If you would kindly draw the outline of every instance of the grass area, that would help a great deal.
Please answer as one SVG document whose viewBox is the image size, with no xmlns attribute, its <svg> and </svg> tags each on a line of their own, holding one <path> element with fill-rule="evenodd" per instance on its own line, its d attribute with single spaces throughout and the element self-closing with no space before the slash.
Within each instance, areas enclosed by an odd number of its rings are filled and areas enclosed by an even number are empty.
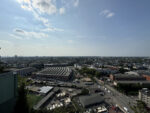
<svg viewBox="0 0 150 113">
<path fill-rule="evenodd" d="M 51 112 L 53 113 L 76 113 L 76 111 L 72 105 L 70 105 L 66 107 L 56 108 L 56 109 Z"/>
<path fill-rule="evenodd" d="M 38 95 L 32 94 L 27 94 L 27 98 L 30 108 L 32 108 L 36 103 L 37 105 L 38 101 L 40 101 L 43 97 Z"/>
</svg>

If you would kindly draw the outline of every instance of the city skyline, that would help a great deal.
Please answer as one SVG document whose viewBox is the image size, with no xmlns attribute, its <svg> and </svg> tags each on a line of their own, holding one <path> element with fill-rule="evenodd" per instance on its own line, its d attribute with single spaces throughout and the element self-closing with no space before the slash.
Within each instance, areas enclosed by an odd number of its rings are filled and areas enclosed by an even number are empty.
<svg viewBox="0 0 150 113">
<path fill-rule="evenodd" d="M 15 54 L 19 56 L 150 56 L 150 51 L 149 53 L 150 45 L 150 31 L 149 33 L 150 25 L 150 15 L 149 11 L 150 9 L 149 5 L 150 1 L 148 0 L 138 0 L 134 1 L 128 0 L 123 1 L 119 0 L 6 0 L 2 0 L 0 6 L 0 16 L 1 14 L 0 23 L 0 49 L 1 47 L 0 54 L 2 56 L 14 56 Z"/>
</svg>

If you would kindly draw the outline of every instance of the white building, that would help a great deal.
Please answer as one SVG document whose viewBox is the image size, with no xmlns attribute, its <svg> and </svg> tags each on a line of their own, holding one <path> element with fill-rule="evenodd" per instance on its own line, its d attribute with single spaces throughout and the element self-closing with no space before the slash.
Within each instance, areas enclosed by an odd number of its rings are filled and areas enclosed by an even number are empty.
<svg viewBox="0 0 150 113">
<path fill-rule="evenodd" d="M 143 88 L 143 89 L 139 91 L 139 100 L 140 100 L 146 103 L 149 108 L 150 106 L 150 90 L 146 89 L 148 88 Z"/>
</svg>

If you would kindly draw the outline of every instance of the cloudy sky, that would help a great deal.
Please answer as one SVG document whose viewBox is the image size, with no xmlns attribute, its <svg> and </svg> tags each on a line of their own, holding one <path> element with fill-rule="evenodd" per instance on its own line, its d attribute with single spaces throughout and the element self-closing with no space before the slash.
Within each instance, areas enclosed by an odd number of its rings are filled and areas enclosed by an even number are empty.
<svg viewBox="0 0 150 113">
<path fill-rule="evenodd" d="M 11 56 L 15 55 L 22 56 L 150 56 L 150 0 L 1 0 L 0 9 L 0 45 L 1 49 L 0 51 L 0 55 L 5 56 Z"/>
</svg>

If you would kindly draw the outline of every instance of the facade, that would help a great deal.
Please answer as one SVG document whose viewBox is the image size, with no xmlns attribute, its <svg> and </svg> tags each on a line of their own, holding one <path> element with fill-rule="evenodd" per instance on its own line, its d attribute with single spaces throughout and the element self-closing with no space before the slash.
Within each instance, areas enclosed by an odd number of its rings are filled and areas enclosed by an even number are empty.
<svg viewBox="0 0 150 113">
<path fill-rule="evenodd" d="M 142 81 L 146 80 L 146 78 L 142 76 L 133 75 L 125 74 L 113 74 L 115 75 L 111 74 L 110 77 L 111 80 L 114 81 Z"/>
<path fill-rule="evenodd" d="M 15 102 L 17 91 L 17 78 L 16 74 L 13 74 L 13 72 L 6 72 L 8 73 L 4 73 L 0 74 L 0 113 L 11 113 L 13 109 Z"/>
<path fill-rule="evenodd" d="M 150 106 L 150 90 L 146 89 L 148 88 L 143 88 L 143 89 L 139 91 L 139 100 L 140 100 L 146 103 L 149 108 Z"/>
<path fill-rule="evenodd" d="M 39 78 L 45 80 L 52 80 L 53 79 L 54 80 L 67 81 L 71 78 L 73 74 L 72 70 L 68 67 L 48 67 L 50 68 L 46 68 L 36 74 L 36 78 Z"/>
<path fill-rule="evenodd" d="M 150 75 L 143 75 L 143 77 L 145 77 L 147 81 L 150 81 Z"/>
</svg>

